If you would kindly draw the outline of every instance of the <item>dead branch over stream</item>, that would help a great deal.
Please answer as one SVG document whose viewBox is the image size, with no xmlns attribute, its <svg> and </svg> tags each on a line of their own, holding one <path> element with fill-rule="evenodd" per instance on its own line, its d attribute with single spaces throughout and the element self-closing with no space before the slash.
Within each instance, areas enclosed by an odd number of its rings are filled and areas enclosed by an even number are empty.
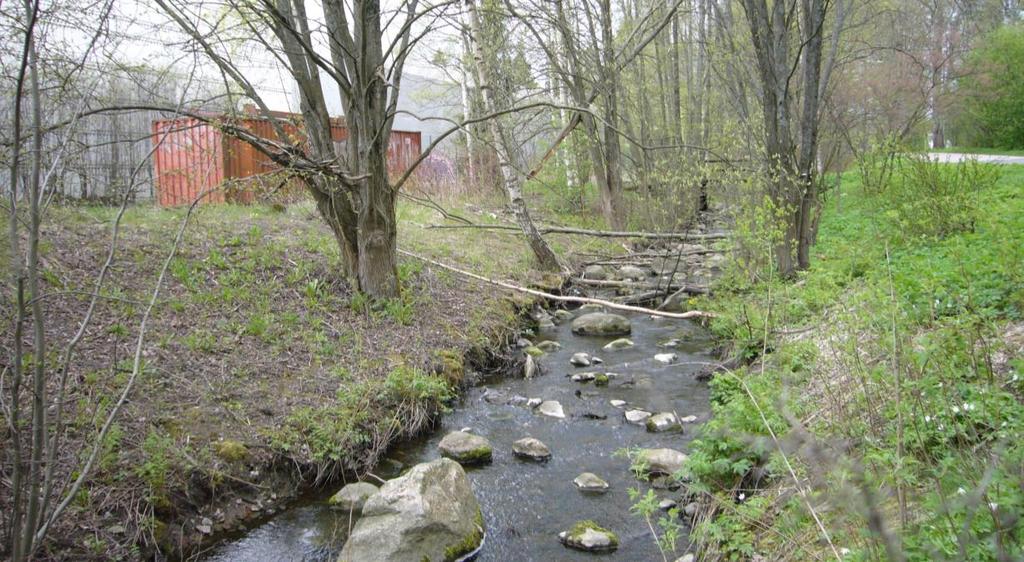
<svg viewBox="0 0 1024 562">
<path fill-rule="evenodd" d="M 653 232 L 605 231 L 568 227 L 546 226 L 537 228 L 541 234 L 549 234 L 553 233 L 585 235 L 597 237 L 618 238 L 663 239 L 698 241 L 722 240 L 730 238 L 728 234 L 720 233 L 699 234 L 683 232 L 667 232 L 663 233 Z M 519 231 L 519 227 L 508 225 L 463 225 L 429 225 L 425 228 L 438 229 L 477 229 L 496 230 Z"/>
<path fill-rule="evenodd" d="M 414 253 L 399 249 L 397 253 L 414 258 L 452 272 L 499 287 L 559 302 L 569 302 L 583 304 L 597 304 L 610 309 L 640 313 L 669 318 L 679 319 L 712 318 L 717 317 L 714 313 L 695 310 L 682 313 L 674 313 L 642 307 L 623 304 L 594 298 L 557 295 L 550 293 L 520 286 L 507 282 L 492 279 L 460 269 Z"/>
</svg>

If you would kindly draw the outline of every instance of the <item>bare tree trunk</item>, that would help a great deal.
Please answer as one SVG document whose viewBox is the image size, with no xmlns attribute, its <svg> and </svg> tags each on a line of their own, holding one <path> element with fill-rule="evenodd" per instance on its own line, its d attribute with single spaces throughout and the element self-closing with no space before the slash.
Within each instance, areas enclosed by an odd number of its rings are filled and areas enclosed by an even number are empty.
<svg viewBox="0 0 1024 562">
<path fill-rule="evenodd" d="M 621 146 L 618 131 L 619 120 L 618 107 L 618 72 L 615 61 L 614 35 L 612 25 L 612 12 L 610 0 L 599 0 L 602 43 L 603 51 L 601 55 L 604 92 L 604 132 L 603 139 L 604 149 L 605 183 L 602 187 L 602 210 L 611 228 L 618 230 L 625 228 L 626 220 L 623 198 L 623 191 L 621 167 Z"/>
<path fill-rule="evenodd" d="M 489 128 L 497 144 L 497 151 L 501 180 L 512 211 L 517 223 L 527 237 L 530 246 L 541 268 L 554 271 L 562 269 L 558 259 L 533 223 L 522 195 L 522 182 L 524 175 L 517 168 L 518 145 L 511 136 L 511 128 L 503 116 L 488 120 Z M 479 87 L 484 101 L 485 111 L 494 114 L 498 109 L 494 93 L 491 89 L 493 70 L 484 47 L 479 14 L 474 0 L 465 0 L 470 17 L 472 42 Z"/>
<path fill-rule="evenodd" d="M 671 21 L 670 46 L 668 77 L 668 89 L 669 118 L 668 125 L 670 142 L 680 143 L 682 139 L 681 89 L 682 85 L 679 68 L 680 64 L 680 29 L 679 14 L 674 14 Z"/>
</svg>

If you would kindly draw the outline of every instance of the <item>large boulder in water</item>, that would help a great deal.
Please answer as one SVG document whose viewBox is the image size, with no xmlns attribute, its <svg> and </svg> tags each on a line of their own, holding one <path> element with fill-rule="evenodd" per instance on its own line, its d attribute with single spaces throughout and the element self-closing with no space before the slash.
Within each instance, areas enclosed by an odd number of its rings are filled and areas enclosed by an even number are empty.
<svg viewBox="0 0 1024 562">
<path fill-rule="evenodd" d="M 574 334 L 587 336 L 617 336 L 630 334 L 631 330 L 631 323 L 626 317 L 616 314 L 600 312 L 594 312 L 586 314 L 575 319 L 572 324 L 572 331 Z"/>
<path fill-rule="evenodd" d="M 448 459 L 438 460 L 417 465 L 403 476 L 389 481 L 382 486 L 379 492 L 369 498 L 363 508 L 363 516 L 356 524 L 339 557 L 339 562 L 422 562 L 426 560 L 438 562 L 455 560 L 477 549 L 483 540 L 483 522 L 480 508 L 463 469 L 458 463 Z"/>
</svg>

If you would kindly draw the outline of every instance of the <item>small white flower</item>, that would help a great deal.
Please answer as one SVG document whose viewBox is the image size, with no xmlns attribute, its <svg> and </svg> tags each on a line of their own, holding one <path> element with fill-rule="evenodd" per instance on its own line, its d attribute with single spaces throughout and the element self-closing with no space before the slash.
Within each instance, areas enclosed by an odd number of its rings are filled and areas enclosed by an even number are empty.
<svg viewBox="0 0 1024 562">
<path fill-rule="evenodd" d="M 957 490 L 957 494 L 960 495 L 964 495 L 966 494 L 966 490 L 962 487 L 959 487 Z"/>
<path fill-rule="evenodd" d="M 960 412 L 960 408 L 957 406 L 953 406 L 952 409 L 953 413 L 957 414 L 958 413 Z"/>
<path fill-rule="evenodd" d="M 926 423 L 930 423 L 931 421 L 931 417 L 928 415 L 927 414 L 924 418 Z"/>
<path fill-rule="evenodd" d="M 937 386 L 938 388 L 942 388 L 943 386 L 943 382 L 939 382 Z"/>
<path fill-rule="evenodd" d="M 843 556 L 845 556 L 849 554 L 850 553 L 850 549 L 843 547 L 839 549 L 839 553 Z"/>
<path fill-rule="evenodd" d="M 740 492 L 742 493 L 739 494 L 739 499 L 740 501 L 744 501 L 746 497 L 745 493 Z"/>
</svg>

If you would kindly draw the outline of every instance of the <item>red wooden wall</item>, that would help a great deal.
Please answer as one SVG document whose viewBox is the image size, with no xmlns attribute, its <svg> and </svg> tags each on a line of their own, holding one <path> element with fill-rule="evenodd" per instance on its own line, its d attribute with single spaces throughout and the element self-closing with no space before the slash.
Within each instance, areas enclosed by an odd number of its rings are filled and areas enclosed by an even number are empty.
<svg viewBox="0 0 1024 562">
<path fill-rule="evenodd" d="M 280 168 L 265 155 L 244 141 L 224 134 L 214 126 L 195 118 L 185 117 L 153 121 L 153 143 L 157 147 L 154 157 L 154 175 L 158 201 L 161 206 L 188 205 L 206 191 L 202 202 L 221 203 L 226 201 L 249 203 L 255 199 L 254 186 L 232 180 L 257 179 Z M 393 131 L 389 140 L 387 165 L 392 179 L 405 172 L 421 153 L 421 132 Z M 246 118 L 233 120 L 263 138 L 274 140 L 277 136 L 271 123 L 267 119 Z M 332 123 L 332 137 L 338 146 L 347 136 L 347 130 L 340 120 Z M 287 122 L 283 127 L 286 134 L 302 137 L 296 125 Z M 227 181 L 232 181 L 232 190 L 216 189 Z"/>
</svg>

